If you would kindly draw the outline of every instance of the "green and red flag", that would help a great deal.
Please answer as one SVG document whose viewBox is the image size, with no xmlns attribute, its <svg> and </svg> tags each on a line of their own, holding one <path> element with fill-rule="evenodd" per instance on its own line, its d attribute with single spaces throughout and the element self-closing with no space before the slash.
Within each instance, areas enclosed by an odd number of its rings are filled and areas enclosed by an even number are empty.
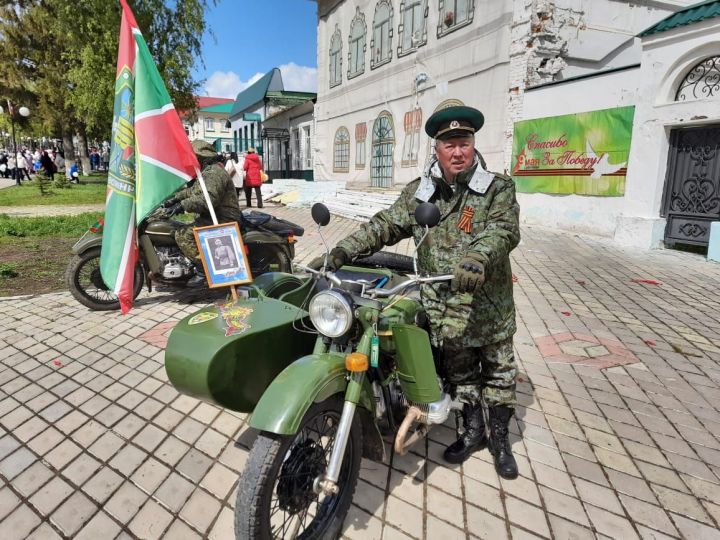
<svg viewBox="0 0 720 540">
<path fill-rule="evenodd" d="M 126 0 L 120 0 L 122 11 L 115 92 L 114 115 L 100 268 L 104 284 L 118 296 L 123 314 L 129 311 L 133 304 L 134 270 L 138 260 L 137 225 L 174 192 L 196 175 L 199 165 L 172 101 Z"/>
</svg>

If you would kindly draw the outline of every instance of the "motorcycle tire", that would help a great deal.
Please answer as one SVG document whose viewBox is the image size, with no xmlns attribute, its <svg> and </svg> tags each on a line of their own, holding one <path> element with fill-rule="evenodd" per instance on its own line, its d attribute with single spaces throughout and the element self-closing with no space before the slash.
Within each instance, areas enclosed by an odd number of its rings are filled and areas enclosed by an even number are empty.
<svg viewBox="0 0 720 540">
<path fill-rule="evenodd" d="M 313 489 L 315 477 L 325 473 L 330 455 L 330 441 L 334 440 L 343 407 L 343 398 L 339 394 L 319 403 L 313 404 L 306 413 L 295 435 L 283 435 L 261 432 L 255 440 L 239 482 L 235 512 L 235 534 L 238 539 L 266 540 L 286 537 L 285 532 L 295 524 L 305 529 L 287 537 L 302 539 L 338 538 L 354 494 L 359 476 L 362 448 L 361 423 L 356 413 L 354 417 L 338 482 L 339 492 L 331 496 L 317 495 Z M 311 514 L 313 519 L 308 523 L 304 523 Z"/>
<path fill-rule="evenodd" d="M 285 250 L 280 245 L 255 243 L 248 245 L 248 255 L 251 271 L 253 277 L 269 272 L 279 272 L 292 273 L 292 266 L 290 258 Z"/>
<path fill-rule="evenodd" d="M 65 280 L 68 288 L 75 299 L 92 310 L 99 311 L 108 311 L 121 309 L 117 296 L 104 285 L 100 276 L 100 247 L 93 247 L 72 258 L 65 273 Z M 141 265 L 136 265 L 134 279 L 134 285 L 133 298 L 137 298 L 142 289 L 144 278 L 144 273 Z"/>
</svg>

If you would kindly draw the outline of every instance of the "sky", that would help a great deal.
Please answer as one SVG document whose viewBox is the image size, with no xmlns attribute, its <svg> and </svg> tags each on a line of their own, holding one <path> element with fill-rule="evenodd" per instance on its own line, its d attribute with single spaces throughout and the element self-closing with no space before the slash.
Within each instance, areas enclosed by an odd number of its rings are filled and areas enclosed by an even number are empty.
<svg viewBox="0 0 720 540">
<path fill-rule="evenodd" d="M 309 0 L 221 0 L 216 7 L 208 8 L 206 15 L 207 26 L 214 32 L 214 39 L 206 32 L 203 41 L 203 55 L 205 67 L 197 63 L 194 74 L 197 79 L 205 79 L 203 86 L 206 96 L 235 98 L 238 92 L 250 85 L 274 67 L 281 68 L 285 90 L 315 92 L 317 88 L 317 21 L 316 17 L 317 3 Z"/>
</svg>

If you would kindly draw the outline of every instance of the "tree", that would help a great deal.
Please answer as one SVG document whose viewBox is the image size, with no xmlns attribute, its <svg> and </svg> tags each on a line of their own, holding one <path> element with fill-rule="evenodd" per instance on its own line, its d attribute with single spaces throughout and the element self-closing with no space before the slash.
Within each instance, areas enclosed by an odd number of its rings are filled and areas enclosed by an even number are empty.
<svg viewBox="0 0 720 540">
<path fill-rule="evenodd" d="M 107 139 L 111 128 L 120 15 L 119 2 L 104 0 L 83 0 L 81 8 L 75 0 L 0 0 L 0 35 L 2 39 L 0 50 L 0 97 L 8 97 L 32 107 L 34 116 L 42 121 L 47 129 L 66 138 L 73 133 L 82 133 L 91 138 Z M 201 83 L 192 79 L 192 69 L 196 60 L 201 58 L 201 40 L 206 28 L 204 11 L 219 0 L 128 0 L 177 108 L 193 110 L 196 106 L 193 96 Z"/>
</svg>

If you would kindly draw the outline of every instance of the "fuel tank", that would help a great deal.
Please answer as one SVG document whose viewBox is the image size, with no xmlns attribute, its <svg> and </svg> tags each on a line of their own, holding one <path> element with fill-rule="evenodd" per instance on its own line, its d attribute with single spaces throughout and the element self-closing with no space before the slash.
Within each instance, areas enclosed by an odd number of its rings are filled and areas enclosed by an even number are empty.
<svg viewBox="0 0 720 540">
<path fill-rule="evenodd" d="M 176 245 L 175 238 L 175 232 L 188 224 L 175 220 L 158 220 L 149 222 L 145 228 L 145 233 L 149 236 L 152 241 L 153 245 L 160 246 L 169 246 Z"/>
</svg>

